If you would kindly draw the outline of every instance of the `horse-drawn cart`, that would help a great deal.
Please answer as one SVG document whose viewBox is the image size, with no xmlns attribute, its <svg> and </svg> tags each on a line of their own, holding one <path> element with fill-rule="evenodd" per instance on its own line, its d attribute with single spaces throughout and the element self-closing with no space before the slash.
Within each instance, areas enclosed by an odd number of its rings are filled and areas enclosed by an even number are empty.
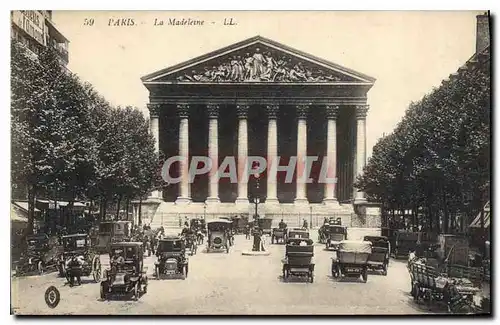
<svg viewBox="0 0 500 325">
<path fill-rule="evenodd" d="M 408 267 L 411 281 L 411 293 L 417 303 L 425 301 L 430 308 L 433 304 L 444 304 L 448 312 L 455 313 L 471 313 L 475 310 L 473 299 L 474 296 L 480 289 L 474 286 L 469 280 L 461 278 L 452 278 L 440 273 L 434 268 L 426 265 L 417 258 L 416 261 L 409 263 Z"/>
</svg>

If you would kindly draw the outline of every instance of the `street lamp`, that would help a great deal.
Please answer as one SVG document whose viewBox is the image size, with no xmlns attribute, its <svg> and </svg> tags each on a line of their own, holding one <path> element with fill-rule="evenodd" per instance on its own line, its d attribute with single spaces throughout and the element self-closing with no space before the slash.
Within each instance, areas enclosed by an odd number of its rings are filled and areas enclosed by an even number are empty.
<svg viewBox="0 0 500 325">
<path fill-rule="evenodd" d="M 259 173 L 255 173 L 254 175 L 255 179 L 254 199 L 255 207 L 255 212 L 254 219 L 257 220 L 258 216 L 258 205 L 260 202 L 259 192 L 260 184 L 260 180 L 259 182 L 260 175 Z"/>
<path fill-rule="evenodd" d="M 204 208 L 204 212 L 203 217 L 206 221 L 206 210 L 207 206 L 205 202 L 203 208 Z"/>
</svg>

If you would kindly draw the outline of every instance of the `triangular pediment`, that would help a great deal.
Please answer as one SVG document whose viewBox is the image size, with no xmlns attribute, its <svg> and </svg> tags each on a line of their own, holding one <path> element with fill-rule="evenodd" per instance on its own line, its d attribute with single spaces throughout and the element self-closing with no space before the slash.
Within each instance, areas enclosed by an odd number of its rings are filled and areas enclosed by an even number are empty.
<svg viewBox="0 0 500 325">
<path fill-rule="evenodd" d="M 196 58 L 163 70 L 153 73 L 142 78 L 143 83 L 287 83 L 357 83 L 372 84 L 376 79 L 302 52 L 265 38 L 257 36 Z"/>
</svg>

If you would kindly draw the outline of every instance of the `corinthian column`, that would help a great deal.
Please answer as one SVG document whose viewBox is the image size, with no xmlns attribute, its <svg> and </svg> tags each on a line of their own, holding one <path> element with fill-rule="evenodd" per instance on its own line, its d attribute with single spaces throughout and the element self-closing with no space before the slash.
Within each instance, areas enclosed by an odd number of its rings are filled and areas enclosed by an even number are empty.
<svg viewBox="0 0 500 325">
<path fill-rule="evenodd" d="M 153 137 L 155 141 L 154 145 L 156 154 L 159 155 L 159 114 L 161 106 L 160 104 L 146 104 L 150 112 L 150 132 Z M 162 199 L 162 191 L 158 190 L 155 190 L 150 193 L 149 199 Z"/>
<path fill-rule="evenodd" d="M 239 123 L 238 126 L 238 195 L 236 201 L 237 204 L 248 204 L 248 174 L 247 170 L 248 146 L 247 120 L 249 105 L 237 105 L 237 114 Z"/>
<path fill-rule="evenodd" d="M 267 191 L 266 204 L 278 203 L 277 192 L 277 179 L 276 174 L 271 173 L 271 164 L 273 164 L 276 159 L 278 155 L 277 122 L 277 114 L 279 110 L 279 105 L 267 105 L 268 123 L 268 129 L 267 152 Z"/>
<path fill-rule="evenodd" d="M 191 202 L 190 192 L 189 175 L 189 123 L 188 119 L 189 115 L 189 105 L 185 104 L 177 104 L 177 110 L 178 116 L 180 120 L 179 129 L 179 156 L 183 158 L 180 162 L 180 178 L 181 176 L 179 196 L 176 201 L 176 204 L 180 204 L 187 203 Z"/>
<path fill-rule="evenodd" d="M 356 149 L 356 176 L 363 174 L 363 169 L 366 163 L 366 118 L 369 107 L 368 105 L 362 105 L 356 107 L 357 130 Z M 361 203 L 366 202 L 365 193 L 361 191 L 356 191 L 355 203 Z"/>
<path fill-rule="evenodd" d="M 212 163 L 212 167 L 209 176 L 209 195 L 206 201 L 208 203 L 216 203 L 220 202 L 218 195 L 218 177 L 217 173 L 218 167 L 218 123 L 219 105 L 207 104 L 209 123 L 209 140 L 208 149 L 209 157 Z"/>
<path fill-rule="evenodd" d="M 327 174 L 326 172 L 327 179 L 335 179 L 335 182 L 326 182 L 324 192 L 324 198 L 323 202 L 327 204 L 334 203 L 338 203 L 336 195 L 336 173 L 337 167 L 336 160 L 337 156 L 336 145 L 337 140 L 336 135 L 336 120 L 338 116 L 339 107 L 334 105 L 326 105 L 327 129 Z"/>
<path fill-rule="evenodd" d="M 307 114 L 309 106 L 307 105 L 299 105 L 296 107 L 297 111 L 298 126 L 297 143 L 297 161 L 296 184 L 296 194 L 295 203 L 308 203 L 306 195 L 306 184 L 304 180 L 307 179 L 307 175 L 302 175 L 307 172 L 305 166 L 306 168 L 307 144 Z"/>
</svg>

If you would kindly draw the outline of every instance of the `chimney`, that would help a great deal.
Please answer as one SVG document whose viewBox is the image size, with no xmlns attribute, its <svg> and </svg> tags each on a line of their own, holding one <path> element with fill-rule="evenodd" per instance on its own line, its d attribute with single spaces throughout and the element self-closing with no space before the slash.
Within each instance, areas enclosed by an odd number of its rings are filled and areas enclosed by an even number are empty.
<svg viewBox="0 0 500 325">
<path fill-rule="evenodd" d="M 476 53 L 480 52 L 490 45 L 489 16 L 489 12 L 485 12 L 484 14 L 478 15 L 476 16 L 477 20 L 476 39 Z"/>
</svg>

